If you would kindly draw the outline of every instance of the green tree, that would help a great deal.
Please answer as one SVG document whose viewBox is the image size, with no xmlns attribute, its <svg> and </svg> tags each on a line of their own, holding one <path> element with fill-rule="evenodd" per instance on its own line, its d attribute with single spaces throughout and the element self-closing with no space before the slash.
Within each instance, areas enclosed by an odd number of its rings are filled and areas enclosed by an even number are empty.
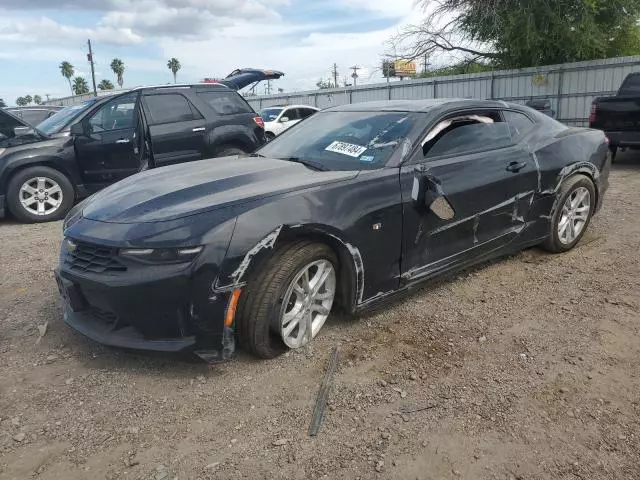
<svg viewBox="0 0 640 480">
<path fill-rule="evenodd" d="M 43 103 L 42 99 L 40 95 L 34 95 L 33 98 L 33 102 L 37 105 L 41 105 Z"/>
<path fill-rule="evenodd" d="M 0 108 L 3 108 L 7 106 L 3 98 L 0 98 Z"/>
<path fill-rule="evenodd" d="M 110 67 L 116 76 L 119 87 L 122 88 L 123 84 L 123 75 L 125 70 L 125 66 L 123 61 L 118 58 L 114 58 L 111 63 Z"/>
<path fill-rule="evenodd" d="M 72 94 L 73 94 L 73 90 L 71 82 L 71 80 L 75 72 L 73 65 L 67 61 L 63 61 L 59 66 L 62 76 L 67 79 Z"/>
<path fill-rule="evenodd" d="M 110 90 L 114 89 L 114 86 L 112 82 L 106 79 L 104 79 L 96 86 L 101 90 Z"/>
<path fill-rule="evenodd" d="M 174 79 L 174 83 L 176 83 L 177 79 L 177 72 L 181 69 L 181 65 L 179 61 L 179 60 L 174 57 L 172 57 L 167 63 L 167 65 L 168 69 L 172 72 Z"/>
<path fill-rule="evenodd" d="M 640 0 L 634 0 L 441 0 L 437 1 L 419 0 L 430 12 L 421 24 L 410 26 L 390 41 L 396 55 L 409 59 L 419 59 L 438 56 L 443 53 L 456 56 L 466 63 L 480 60 L 501 68 L 518 68 L 636 54 L 640 53 Z"/>
<path fill-rule="evenodd" d="M 75 95 L 80 95 L 89 93 L 89 88 L 86 80 L 82 77 L 75 77 L 73 80 L 73 91 Z"/>
<path fill-rule="evenodd" d="M 27 104 L 27 102 L 25 98 L 23 97 L 18 97 L 16 100 L 16 105 L 21 106 L 26 106 Z"/>
<path fill-rule="evenodd" d="M 331 82 L 331 81 L 320 78 L 316 85 L 319 89 L 325 89 L 334 88 L 334 86 Z"/>
<path fill-rule="evenodd" d="M 26 95 L 24 98 L 25 101 L 27 105 L 32 103 L 33 101 L 33 99 L 31 95 Z"/>
</svg>

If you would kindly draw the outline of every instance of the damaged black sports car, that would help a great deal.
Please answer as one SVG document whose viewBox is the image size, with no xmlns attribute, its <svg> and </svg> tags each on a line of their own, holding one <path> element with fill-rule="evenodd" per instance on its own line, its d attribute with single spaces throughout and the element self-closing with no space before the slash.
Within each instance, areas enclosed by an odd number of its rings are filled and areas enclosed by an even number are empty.
<svg viewBox="0 0 640 480">
<path fill-rule="evenodd" d="M 601 205 L 608 183 L 610 160 L 607 139 L 601 131 L 566 126 L 533 109 L 500 101 L 442 100 L 374 102 L 339 106 L 325 110 L 298 124 L 252 155 L 208 160 L 161 168 L 137 174 L 101 191 L 74 207 L 66 218 L 57 279 L 64 302 L 64 320 L 76 330 L 101 343 L 128 348 L 167 351 L 191 350 L 210 363 L 226 361 L 234 354 L 236 342 L 257 356 L 271 359 L 287 349 L 307 345 L 317 334 L 336 305 L 353 314 L 434 276 L 538 244 L 552 252 L 563 252 L 575 247 Z"/>
</svg>

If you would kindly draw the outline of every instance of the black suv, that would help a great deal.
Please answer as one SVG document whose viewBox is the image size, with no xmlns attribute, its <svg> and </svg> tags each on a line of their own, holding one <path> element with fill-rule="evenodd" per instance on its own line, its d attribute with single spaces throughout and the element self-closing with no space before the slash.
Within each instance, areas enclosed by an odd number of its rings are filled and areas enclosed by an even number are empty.
<svg viewBox="0 0 640 480">
<path fill-rule="evenodd" d="M 46 121 L 58 126 L 50 132 L 31 127 L 5 110 L 0 110 L 0 218 L 4 216 L 6 206 L 17 219 L 26 222 L 41 222 L 63 218 L 76 200 L 135 173 L 151 168 L 214 157 L 229 156 L 251 152 L 265 142 L 264 123 L 247 102 L 235 90 L 239 85 L 227 85 L 223 81 L 213 84 L 177 85 L 138 88 L 125 93 L 95 100 L 71 115 L 64 109 Z"/>
</svg>

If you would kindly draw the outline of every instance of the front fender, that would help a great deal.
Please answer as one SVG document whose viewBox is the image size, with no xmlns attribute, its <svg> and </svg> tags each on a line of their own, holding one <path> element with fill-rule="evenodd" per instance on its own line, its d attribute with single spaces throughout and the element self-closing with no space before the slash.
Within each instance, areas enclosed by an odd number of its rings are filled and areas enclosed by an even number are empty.
<svg viewBox="0 0 640 480">
<path fill-rule="evenodd" d="M 67 176 L 71 181 L 74 186 L 82 184 L 81 176 L 76 162 L 72 138 L 68 137 L 64 139 L 49 140 L 50 145 L 35 148 L 21 149 L 14 151 L 7 151 L 0 159 L 0 192 L 6 192 L 10 178 L 18 171 L 33 166 L 46 166 L 58 170 Z M 59 140 L 63 140 L 62 144 Z"/>
</svg>

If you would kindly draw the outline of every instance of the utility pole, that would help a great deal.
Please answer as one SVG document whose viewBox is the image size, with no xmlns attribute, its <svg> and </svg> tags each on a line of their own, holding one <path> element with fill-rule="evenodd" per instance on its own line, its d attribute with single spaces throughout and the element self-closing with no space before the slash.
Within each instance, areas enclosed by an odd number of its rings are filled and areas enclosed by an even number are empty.
<svg viewBox="0 0 640 480">
<path fill-rule="evenodd" d="M 92 81 L 94 96 L 97 96 L 97 91 L 95 78 L 95 74 L 94 63 L 91 44 L 90 39 L 88 41 L 88 50 L 89 48 L 88 60 L 90 63 L 91 69 Z"/>
<path fill-rule="evenodd" d="M 428 62 L 428 56 L 429 55 L 425 54 L 423 60 L 423 73 L 427 74 L 427 68 L 430 64 Z"/>
<path fill-rule="evenodd" d="M 267 94 L 270 95 L 271 93 L 271 85 L 270 80 L 267 80 Z"/>
<path fill-rule="evenodd" d="M 356 65 L 351 67 L 350 67 L 353 71 L 352 75 L 351 76 L 353 79 L 353 83 L 354 89 L 357 85 L 357 80 L 358 76 L 357 71 L 362 68 Z"/>
<path fill-rule="evenodd" d="M 335 62 L 333 65 L 333 73 L 334 83 L 334 87 L 337 88 L 339 87 L 338 80 L 338 74 L 337 65 Z"/>
</svg>

